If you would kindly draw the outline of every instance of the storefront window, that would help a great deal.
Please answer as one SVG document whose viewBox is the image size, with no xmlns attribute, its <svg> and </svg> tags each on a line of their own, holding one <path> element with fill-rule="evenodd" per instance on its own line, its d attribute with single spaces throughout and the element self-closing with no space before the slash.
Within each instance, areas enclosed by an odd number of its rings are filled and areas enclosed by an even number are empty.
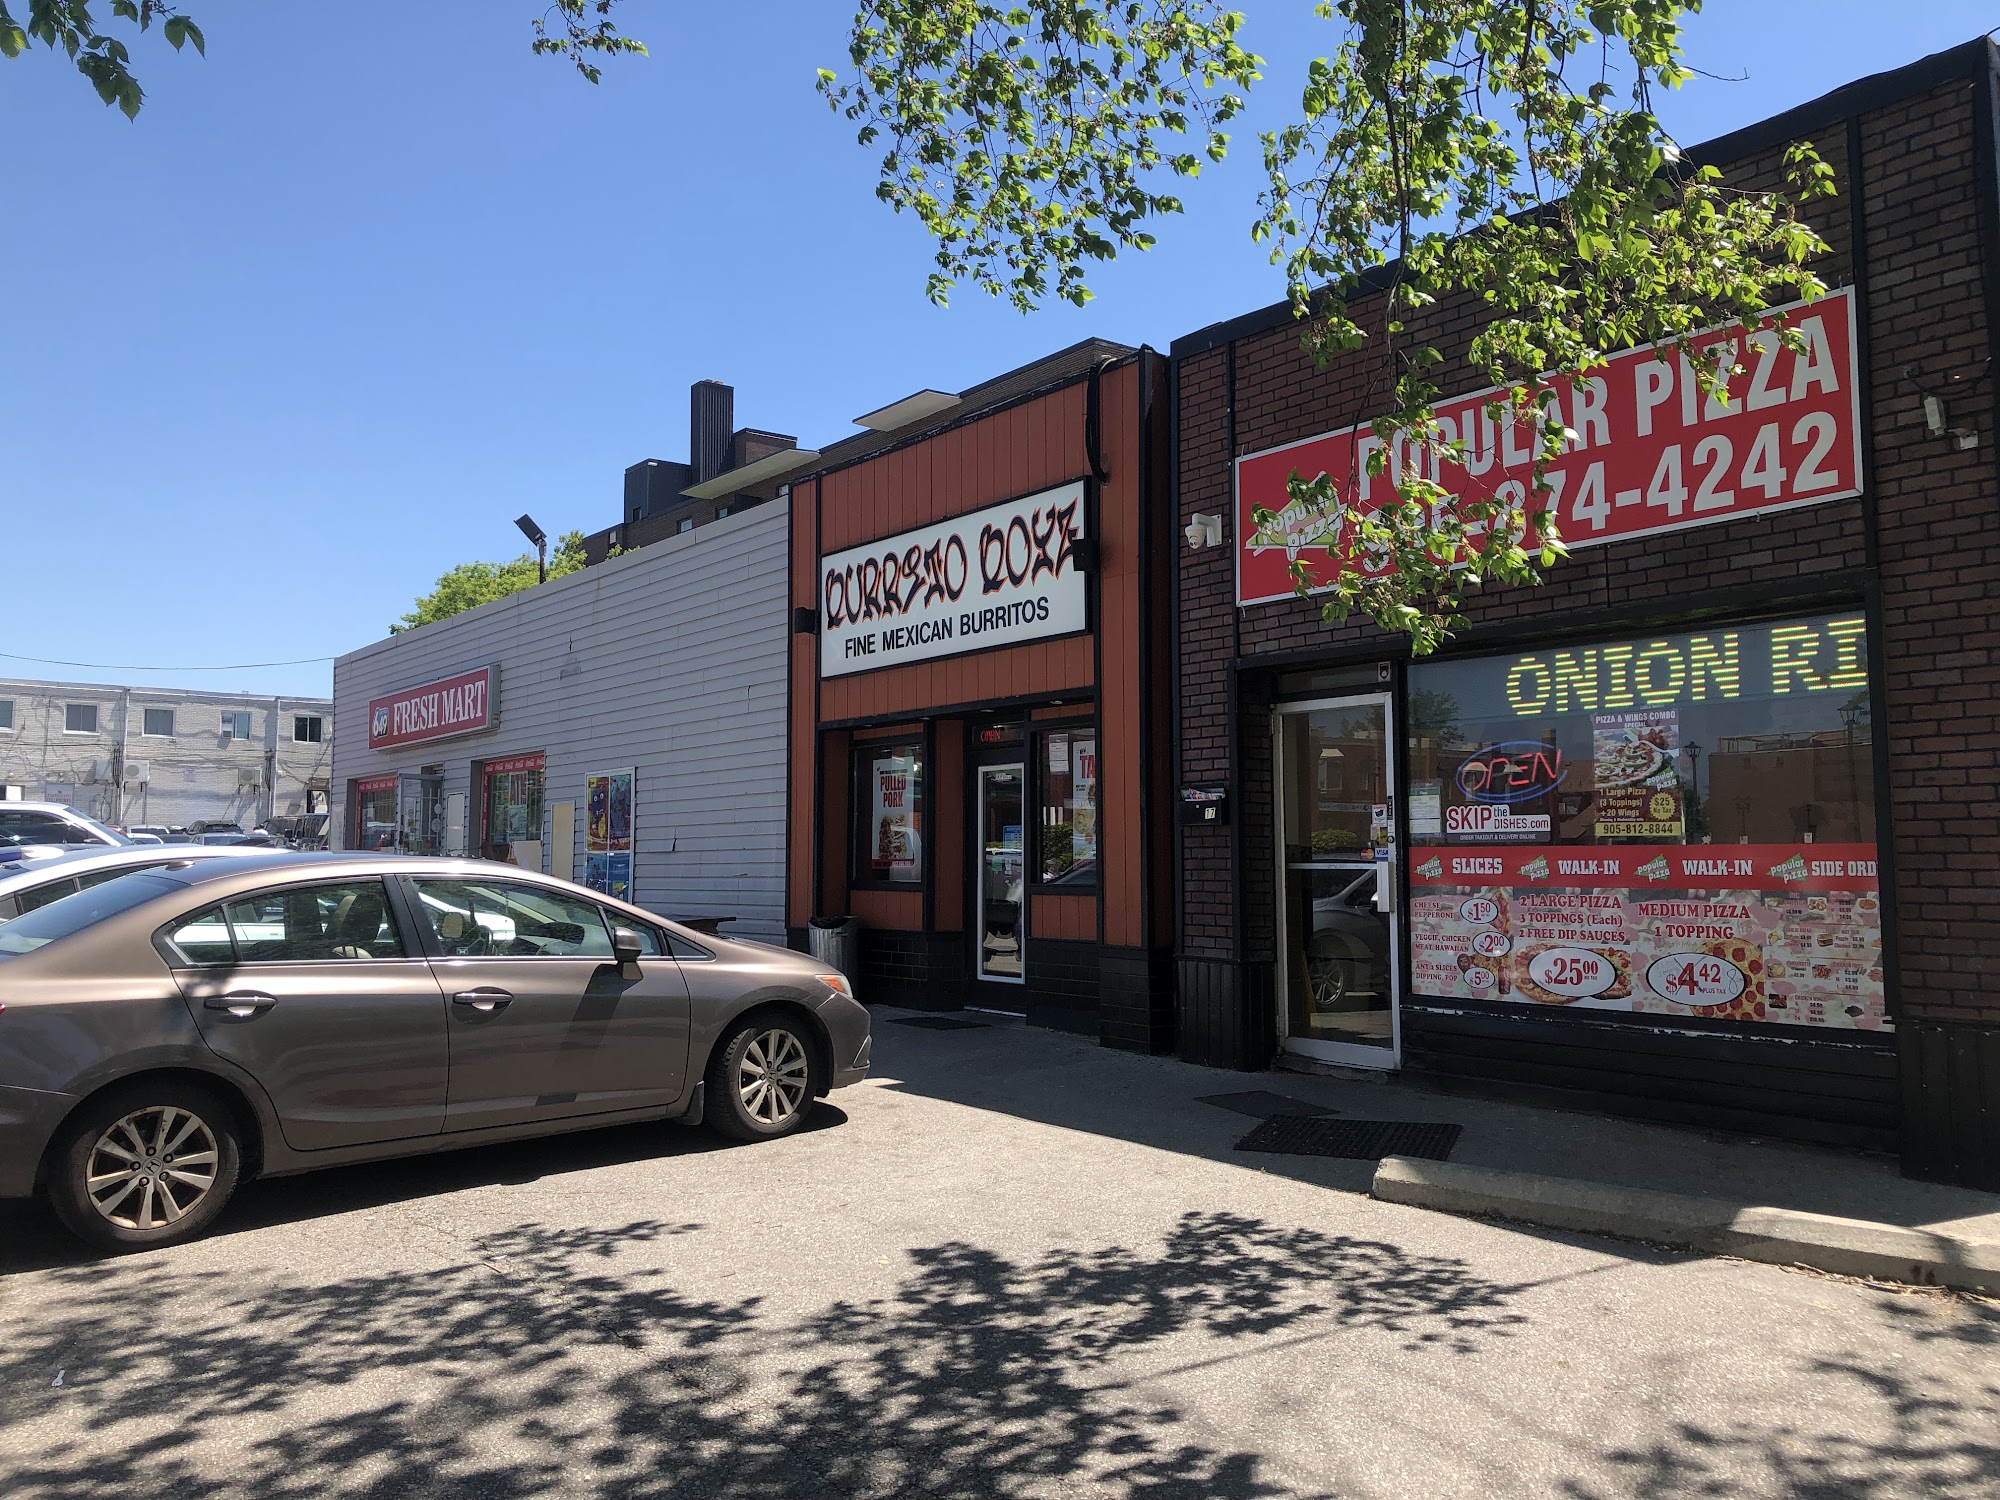
<svg viewBox="0 0 2000 1500">
<path fill-rule="evenodd" d="M 918 885 L 923 879 L 923 769 L 921 744 L 912 742 L 861 745 L 856 751 L 855 878 L 860 881 Z"/>
<path fill-rule="evenodd" d="M 540 842 L 543 810 L 544 758 L 538 754 L 488 762 L 483 766 L 484 854 L 489 859 L 507 860 L 514 859 L 514 845 Z"/>
<path fill-rule="evenodd" d="M 398 843 L 398 778 L 391 775 L 355 782 L 354 842 L 351 847 L 362 852 L 395 849 Z"/>
<path fill-rule="evenodd" d="M 1882 1029 L 1885 1019 L 1865 621 L 1854 612 L 1414 666 L 1409 677 L 1412 988 L 1416 995 L 1793 1025 Z"/>
<path fill-rule="evenodd" d="M 1039 878 L 1044 885 L 1089 886 L 1097 882 L 1097 740 L 1095 730 L 1049 731 L 1041 736 L 1040 778 L 1038 804 L 1040 809 Z"/>
</svg>

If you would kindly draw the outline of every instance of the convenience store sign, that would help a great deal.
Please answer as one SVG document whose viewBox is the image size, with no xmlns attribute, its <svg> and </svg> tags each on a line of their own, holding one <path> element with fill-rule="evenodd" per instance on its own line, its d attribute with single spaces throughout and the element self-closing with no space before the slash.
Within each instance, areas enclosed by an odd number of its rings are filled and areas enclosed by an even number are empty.
<svg viewBox="0 0 2000 1500">
<path fill-rule="evenodd" d="M 1548 467 L 1549 504 L 1564 543 L 1571 548 L 1652 535 L 1850 497 L 1859 492 L 1861 464 L 1854 294 L 1847 289 L 1773 311 L 1755 333 L 1721 329 L 1695 340 L 1703 352 L 1729 342 L 1744 373 L 1732 378 L 1726 405 L 1705 394 L 1687 358 L 1674 349 L 1651 346 L 1620 352 L 1582 379 L 1549 382 L 1542 399 L 1576 435 L 1563 458 Z M 1394 496 L 1395 477 L 1411 463 L 1453 495 L 1526 504 L 1537 435 L 1508 410 L 1490 416 L 1485 404 L 1503 392 L 1498 386 L 1438 403 L 1443 439 L 1465 441 L 1465 464 L 1446 464 L 1398 439 L 1385 444 L 1368 422 L 1242 458 L 1237 463 L 1238 602 L 1245 605 L 1292 597 L 1291 560 L 1302 559 L 1314 581 L 1333 579 L 1343 562 L 1378 572 L 1384 561 L 1353 553 L 1349 516 L 1374 510 Z M 1303 479 L 1331 475 L 1339 505 L 1330 513 L 1292 504 L 1287 483 L 1294 471 Z M 1804 345 L 1798 352 L 1783 347 L 1775 328 L 1780 322 L 1798 330 Z M 1387 469 L 1370 476 L 1371 456 L 1386 450 Z M 1259 507 L 1274 514 L 1262 529 L 1253 517 Z"/>
</svg>

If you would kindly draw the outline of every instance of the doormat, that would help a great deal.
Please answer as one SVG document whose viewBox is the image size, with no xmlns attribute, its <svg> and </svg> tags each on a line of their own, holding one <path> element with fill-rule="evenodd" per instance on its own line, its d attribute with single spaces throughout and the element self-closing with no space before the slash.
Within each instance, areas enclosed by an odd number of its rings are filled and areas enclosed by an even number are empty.
<svg viewBox="0 0 2000 1500">
<path fill-rule="evenodd" d="M 891 1023 L 934 1030 L 991 1029 L 984 1023 L 971 1021 L 947 1015 L 891 1018 Z"/>
<path fill-rule="evenodd" d="M 1266 1090 L 1251 1090 L 1198 1098 L 1194 1101 L 1239 1114 L 1261 1119 L 1283 1116 L 1323 1117 L 1338 1114 L 1337 1110 Z"/>
<path fill-rule="evenodd" d="M 1237 1143 L 1236 1150 L 1370 1160 L 1399 1155 L 1446 1161 L 1464 1129 L 1460 1124 L 1334 1119 L 1322 1117 L 1279 1114 L 1271 1116 Z"/>
</svg>

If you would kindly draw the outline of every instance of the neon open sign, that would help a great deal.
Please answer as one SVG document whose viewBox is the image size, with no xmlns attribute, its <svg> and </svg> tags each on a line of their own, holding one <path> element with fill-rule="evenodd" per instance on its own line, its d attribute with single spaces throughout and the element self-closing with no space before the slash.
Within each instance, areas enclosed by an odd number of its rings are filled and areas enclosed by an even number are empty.
<svg viewBox="0 0 2000 1500">
<path fill-rule="evenodd" d="M 1540 741 L 1503 742 L 1482 747 L 1461 763 L 1456 774 L 1457 787 L 1471 801 L 1489 804 L 1516 804 L 1544 796 L 1561 784 L 1568 774 L 1560 748 Z"/>
</svg>

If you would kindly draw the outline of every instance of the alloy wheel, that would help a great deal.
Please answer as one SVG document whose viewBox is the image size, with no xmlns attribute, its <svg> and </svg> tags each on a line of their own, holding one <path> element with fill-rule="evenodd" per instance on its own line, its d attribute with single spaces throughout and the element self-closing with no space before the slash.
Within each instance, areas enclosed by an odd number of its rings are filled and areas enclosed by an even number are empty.
<svg viewBox="0 0 2000 1500">
<path fill-rule="evenodd" d="M 773 1028 L 754 1035 L 744 1049 L 738 1069 L 738 1089 L 745 1113 L 761 1124 L 773 1127 L 787 1120 L 803 1107 L 809 1088 L 810 1074 L 808 1054 L 798 1037 L 789 1030 Z"/>
<path fill-rule="evenodd" d="M 85 1167 L 85 1190 L 98 1215 L 117 1228 L 152 1231 L 178 1223 L 204 1200 L 215 1185 L 220 1167 L 220 1149 L 214 1132 L 199 1115 L 178 1106 L 157 1105 L 135 1110 L 104 1129 L 90 1150 Z"/>
<path fill-rule="evenodd" d="M 1349 987 L 1348 965 L 1342 960 L 1337 958 L 1318 958 L 1310 962 L 1308 974 L 1315 1010 L 1328 1011 L 1338 1009 L 1345 998 Z"/>
</svg>

